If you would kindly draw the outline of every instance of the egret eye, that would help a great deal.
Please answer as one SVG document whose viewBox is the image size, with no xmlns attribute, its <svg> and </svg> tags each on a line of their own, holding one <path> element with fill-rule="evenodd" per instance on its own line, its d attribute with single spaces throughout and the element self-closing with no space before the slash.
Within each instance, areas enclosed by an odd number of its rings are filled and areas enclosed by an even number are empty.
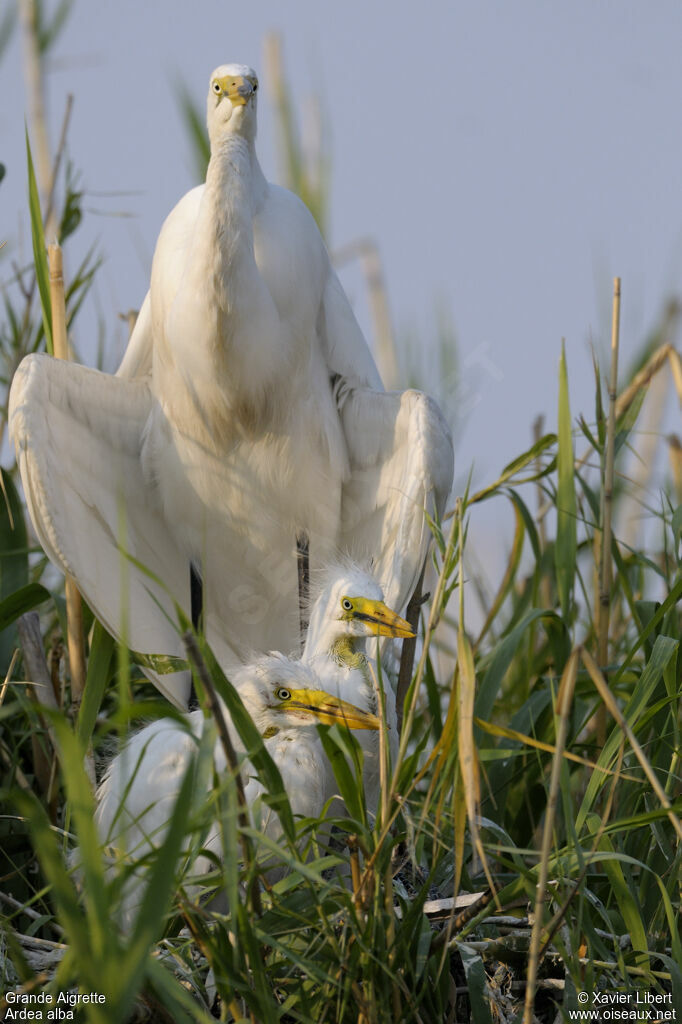
<svg viewBox="0 0 682 1024">
<path fill-rule="evenodd" d="M 256 81 L 253 85 L 253 92 L 257 91 L 258 87 L 258 83 Z"/>
<path fill-rule="evenodd" d="M 285 688 L 281 687 L 276 690 L 276 695 L 281 701 L 289 700 L 291 697 L 290 691 Z"/>
<path fill-rule="evenodd" d="M 212 88 L 214 93 L 218 95 L 222 92 L 221 86 L 219 82 L 217 80 L 212 83 Z"/>
<path fill-rule="evenodd" d="M 345 597 L 341 600 L 342 608 L 346 611 L 350 611 L 353 607 L 352 602 L 349 598 Z"/>
</svg>

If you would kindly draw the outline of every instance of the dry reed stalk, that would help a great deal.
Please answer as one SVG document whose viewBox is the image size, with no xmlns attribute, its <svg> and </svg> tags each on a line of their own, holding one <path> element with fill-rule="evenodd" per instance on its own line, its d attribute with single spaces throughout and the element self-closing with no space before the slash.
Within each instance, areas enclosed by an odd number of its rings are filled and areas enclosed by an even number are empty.
<svg viewBox="0 0 682 1024">
<path fill-rule="evenodd" d="M 615 409 L 616 418 L 620 418 L 629 408 L 642 387 L 647 386 L 667 361 L 671 368 L 676 364 L 673 358 L 677 354 L 672 344 L 668 342 L 659 347 L 651 356 L 642 369 L 635 375 L 630 383 L 617 398 Z"/>
<path fill-rule="evenodd" d="M 659 372 L 667 362 L 670 368 L 679 401 L 682 405 L 682 360 L 679 354 L 672 344 L 668 342 L 662 345 L 654 352 L 645 365 L 635 376 L 630 383 L 617 398 L 615 408 L 616 419 L 620 418 L 629 408 L 641 389 L 648 386 L 653 377 Z M 548 499 L 537 513 L 536 519 L 539 525 L 554 506 Z M 575 467 L 577 471 L 585 466 L 591 454 L 589 447 L 575 462 Z M 474 495 L 472 500 L 476 499 L 478 495 Z"/>
<path fill-rule="evenodd" d="M 537 479 L 536 487 L 538 535 L 540 550 L 543 554 L 547 546 L 547 540 L 545 518 L 540 514 L 544 503 L 544 493 L 541 480 Z M 551 584 L 549 575 L 545 572 L 540 579 L 540 598 L 542 606 L 548 609 L 551 605 Z M 544 416 L 539 414 L 533 424 L 533 440 L 536 444 L 544 434 Z M 536 473 L 540 473 L 542 469 L 542 458 L 540 454 L 536 460 Z"/>
<path fill-rule="evenodd" d="M 524 745 L 555 755 L 557 746 L 538 740 L 533 737 L 508 728 L 487 722 L 479 718 L 474 718 L 475 723 L 479 728 L 493 736 L 507 738 Z M 580 756 L 569 751 L 564 751 L 563 755 L 565 759 L 581 765 L 606 776 L 612 776 L 616 774 L 613 770 L 600 765 L 596 762 Z M 624 773 L 617 773 L 618 780 L 634 782 L 640 781 L 634 776 Z"/>
<path fill-rule="evenodd" d="M 19 649 L 15 648 L 12 655 L 11 661 L 1 688 L 0 689 L 0 707 L 4 701 L 8 686 L 15 668 L 19 653 Z"/>
<path fill-rule="evenodd" d="M 65 585 L 67 625 L 67 644 L 71 681 L 71 701 L 73 713 L 77 715 L 82 701 L 86 678 L 85 648 L 81 597 L 74 580 L 67 575 Z M 69 356 L 67 334 L 62 252 L 60 246 L 55 243 L 48 245 L 48 251 L 54 354 L 56 358 L 68 360 Z"/>
<path fill-rule="evenodd" d="M 682 825 L 643 750 L 636 738 L 633 731 L 621 711 L 609 688 L 604 676 L 586 649 L 582 649 L 582 660 L 598 692 L 609 712 L 625 735 L 656 795 L 664 808 L 678 836 L 682 841 Z"/>
<path fill-rule="evenodd" d="M 549 791 L 545 817 L 534 912 L 534 920 L 529 952 L 529 960 L 523 1020 L 523 1024 L 532 1024 L 534 1002 L 541 944 L 543 912 L 549 869 L 549 859 L 551 850 L 564 749 L 568 732 L 570 710 L 577 677 L 578 662 L 580 651 L 578 647 L 572 651 L 563 673 L 559 690 L 557 705 L 559 720 L 556 743 L 556 751 L 553 757 Z"/>
<path fill-rule="evenodd" d="M 680 367 L 680 358 L 674 347 L 674 341 L 680 317 L 680 306 L 674 301 L 668 304 L 658 335 L 664 340 L 616 402 L 616 414 L 617 420 L 636 396 L 642 386 L 649 386 L 650 393 L 646 405 L 644 422 L 639 431 L 641 441 L 633 471 L 629 492 L 625 496 L 624 509 L 620 512 L 623 524 L 622 539 L 626 548 L 636 548 L 641 518 L 638 508 L 639 502 L 637 495 L 646 493 L 655 467 L 655 456 L 660 437 L 662 419 L 665 412 L 669 378 L 659 372 L 667 360 L 679 400 L 682 404 L 682 371 Z"/>
<path fill-rule="evenodd" d="M 464 788 L 464 796 L 471 840 L 485 874 L 490 889 L 496 894 L 495 885 L 482 842 L 479 825 L 480 801 L 480 770 L 475 740 L 473 719 L 476 685 L 473 651 L 464 628 L 464 576 L 463 561 L 464 543 L 463 504 L 458 498 L 456 512 L 460 540 L 459 551 L 459 603 L 458 654 L 457 662 L 459 673 L 457 720 L 459 766 Z"/>
<path fill-rule="evenodd" d="M 677 505 L 682 504 L 682 443 L 677 435 L 672 434 L 668 438 L 668 452 L 671 472 Z"/>
<path fill-rule="evenodd" d="M 682 359 L 678 351 L 671 345 L 668 352 L 668 359 L 674 383 L 678 398 L 678 402 L 682 405 Z"/>
<path fill-rule="evenodd" d="M 38 6 L 35 0 L 21 0 L 19 5 L 23 31 L 24 47 L 24 72 L 28 103 L 31 113 L 30 118 L 35 140 L 37 181 L 45 203 L 51 187 L 51 160 L 45 106 L 43 74 L 39 36 Z M 47 237 L 56 236 L 56 219 L 52 210 L 46 217 L 45 228 Z"/>
<path fill-rule="evenodd" d="M 657 373 L 651 380 L 648 399 L 643 415 L 643 421 L 639 431 L 639 444 L 636 458 L 630 477 L 630 485 L 619 510 L 620 534 L 622 544 L 627 549 L 635 549 L 638 545 L 640 526 L 642 522 L 640 495 L 646 494 L 656 465 L 655 457 L 661 434 L 661 426 L 666 406 L 666 397 L 670 381 L 663 375 Z"/>
<path fill-rule="evenodd" d="M 611 553 L 615 447 L 617 385 L 620 313 L 621 279 L 617 276 L 614 280 L 612 319 L 611 356 L 610 373 L 608 389 L 609 403 L 605 449 L 604 477 L 602 491 L 601 528 L 601 542 L 598 611 L 598 660 L 604 672 L 608 663 L 608 647 L 612 569 L 612 557 Z M 597 710 L 597 741 L 600 748 L 604 745 L 606 729 L 606 710 L 604 704 Z"/>
</svg>

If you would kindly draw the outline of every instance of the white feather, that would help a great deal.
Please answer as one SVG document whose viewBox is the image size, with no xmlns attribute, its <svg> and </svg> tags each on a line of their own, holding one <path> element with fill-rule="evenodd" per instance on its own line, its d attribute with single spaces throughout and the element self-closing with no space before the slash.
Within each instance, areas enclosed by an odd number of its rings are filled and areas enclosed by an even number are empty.
<svg viewBox="0 0 682 1024">
<path fill-rule="evenodd" d="M 391 608 L 404 608 L 423 564 L 430 537 L 423 512 L 441 511 L 451 484 L 453 464 L 450 434 L 435 405 L 420 393 L 385 394 L 371 356 L 312 217 L 298 197 L 265 181 L 255 153 L 256 110 L 253 71 L 240 65 L 226 65 L 213 72 L 208 100 L 208 123 L 212 154 L 205 183 L 182 198 L 163 224 L 155 252 L 150 289 L 116 379 L 33 356 L 21 367 L 13 385 L 10 424 L 34 527 L 51 560 L 75 577 L 95 612 L 116 636 L 124 635 L 126 617 L 133 647 L 155 654 L 181 653 L 173 623 L 172 598 L 188 611 L 189 560 L 200 564 L 204 582 L 204 624 L 209 639 L 227 668 L 253 651 L 297 649 L 299 637 L 295 536 L 307 531 L 313 568 L 344 550 L 363 560 L 373 555 Z M 124 508 L 129 552 L 163 581 L 167 594 L 130 568 L 132 595 L 121 597 L 118 508 Z M 181 706 L 188 693 L 188 678 L 150 676 Z M 244 81 L 244 104 L 214 92 L 212 83 L 238 77 Z"/>
<path fill-rule="evenodd" d="M 374 714 L 379 715 L 377 696 L 374 685 L 378 678 L 376 659 L 377 639 L 370 637 L 363 621 L 343 618 L 342 599 L 355 597 L 384 602 L 384 593 L 375 576 L 355 564 L 349 563 L 331 566 L 320 578 L 311 611 L 307 638 L 301 661 L 310 666 L 320 678 L 324 690 Z M 363 752 L 363 780 L 368 810 L 376 815 L 380 792 L 380 732 L 355 733 Z M 392 681 L 384 674 L 385 711 L 391 760 L 396 758 L 398 745 L 396 696 Z M 355 654 L 366 663 L 351 667 L 334 656 L 335 643 L 350 639 Z"/>
<path fill-rule="evenodd" d="M 96 823 L 102 843 L 124 855 L 130 863 L 141 862 L 125 883 L 123 902 L 123 926 L 129 926 L 142 899 L 148 855 L 164 841 L 183 779 L 197 750 L 204 729 L 212 726 L 199 710 L 184 715 L 184 723 L 171 719 L 159 719 L 137 732 L 109 765 L 97 793 Z M 278 732 L 263 742 L 279 768 L 294 817 L 319 817 L 329 793 L 326 762 L 313 718 L 300 718 L 272 707 L 276 702 L 273 695 L 277 687 L 319 689 L 319 680 L 308 667 L 279 655 L 269 655 L 233 674 L 233 682 L 250 714 L 261 733 L 273 726 Z M 233 746 L 238 754 L 246 801 L 252 812 L 252 825 L 277 842 L 282 833 L 278 815 L 262 803 L 257 817 L 253 808 L 264 789 L 245 755 L 244 746 L 224 705 L 223 712 Z M 220 828 L 217 821 L 209 830 L 202 847 L 222 860 L 224 855 Z M 227 771 L 223 744 L 215 739 L 212 764 L 219 780 Z M 211 868 L 210 859 L 202 854 L 188 866 L 191 876 L 205 875 Z M 271 881 L 282 875 L 282 868 L 268 872 Z"/>
</svg>

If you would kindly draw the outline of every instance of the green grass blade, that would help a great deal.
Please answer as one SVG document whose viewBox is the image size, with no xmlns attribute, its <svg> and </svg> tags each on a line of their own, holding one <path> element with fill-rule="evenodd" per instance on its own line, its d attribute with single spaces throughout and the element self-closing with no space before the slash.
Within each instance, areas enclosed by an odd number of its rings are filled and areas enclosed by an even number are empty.
<svg viewBox="0 0 682 1024">
<path fill-rule="evenodd" d="M 13 480 L 9 473 L 2 468 L 0 483 L 2 491 L 0 498 L 0 602 L 9 599 L 21 588 L 29 583 L 28 541 L 24 509 Z M 14 649 L 18 644 L 16 628 L 8 628 L 0 622 L 0 666 L 8 666 Z"/>
<path fill-rule="evenodd" d="M 486 973 L 480 953 L 465 943 L 456 943 L 459 951 L 466 976 L 471 1012 L 471 1021 L 475 1024 L 492 1024 L 492 1018 L 487 993 L 487 982 Z"/>
<path fill-rule="evenodd" d="M 28 133 L 26 128 L 26 139 L 28 174 L 29 206 L 30 213 L 32 241 L 36 278 L 40 296 L 43 322 L 47 352 L 53 355 L 51 300 L 49 282 L 49 273 L 42 215 Z"/>
<path fill-rule="evenodd" d="M 82 750 L 86 750 L 90 742 L 109 676 L 109 671 L 114 650 L 115 642 L 111 636 L 97 620 L 96 620 L 89 655 L 86 683 L 78 718 L 77 731 Z"/>
<path fill-rule="evenodd" d="M 199 636 L 197 642 L 211 679 L 219 695 L 225 703 L 232 722 L 248 753 L 249 759 L 256 770 L 261 781 L 268 791 L 268 795 L 264 798 L 278 815 L 288 838 L 293 841 L 295 837 L 295 828 L 293 818 L 280 772 L 265 746 L 258 730 L 245 707 L 239 694 L 220 667 L 211 649 L 203 637 Z M 184 616 L 179 612 L 183 628 L 187 629 L 189 624 Z M 197 680 L 198 686 L 202 683 Z"/>
<path fill-rule="evenodd" d="M 624 716 L 633 730 L 646 709 L 666 667 L 677 651 L 679 641 L 663 636 L 657 636 L 651 656 L 634 689 L 632 695 L 623 709 Z M 607 782 L 607 777 L 604 773 L 594 770 L 588 784 L 579 810 L 576 817 L 576 831 L 580 831 L 593 807 L 598 794 Z M 615 726 L 608 737 L 597 763 L 601 767 L 612 768 L 615 763 L 622 736 L 620 728 Z"/>
<path fill-rule="evenodd" d="M 82 748 L 64 716 L 54 712 L 49 715 L 58 740 L 61 764 L 71 816 L 79 841 L 79 856 L 83 879 L 83 896 L 85 904 L 91 957 L 99 963 L 105 963 L 109 957 L 112 932 L 110 925 L 110 910 L 105 881 L 98 834 L 95 823 L 95 803 L 88 779 L 84 769 Z"/>
<path fill-rule="evenodd" d="M 555 567 L 561 607 L 564 619 L 568 621 L 576 568 L 577 539 L 576 518 L 576 502 L 574 472 L 574 455 L 565 348 L 562 343 L 559 374 L 558 435 L 557 474 L 558 478 L 556 503 L 557 511 L 557 534 L 555 548 Z"/>
<path fill-rule="evenodd" d="M 35 795 L 29 792 L 21 791 L 14 794 L 14 802 L 20 813 L 28 820 L 35 846 L 45 879 L 50 886 L 53 899 L 58 910 L 60 923 L 64 930 L 67 942 L 72 948 L 77 958 L 83 960 L 90 957 L 91 951 L 90 943 L 76 889 L 64 864 L 57 837 L 44 809 Z"/>
<path fill-rule="evenodd" d="M 335 725 L 330 728 L 322 727 L 318 729 L 325 753 L 332 767 L 339 790 L 351 818 L 366 825 L 366 816 L 364 802 L 362 795 L 362 757 L 359 745 L 351 739 L 347 729 L 345 735 L 339 726 Z"/>
<path fill-rule="evenodd" d="M 50 592 L 43 586 L 37 583 L 29 583 L 0 601 L 0 630 L 3 630 L 13 623 L 22 615 L 51 598 Z"/>
</svg>

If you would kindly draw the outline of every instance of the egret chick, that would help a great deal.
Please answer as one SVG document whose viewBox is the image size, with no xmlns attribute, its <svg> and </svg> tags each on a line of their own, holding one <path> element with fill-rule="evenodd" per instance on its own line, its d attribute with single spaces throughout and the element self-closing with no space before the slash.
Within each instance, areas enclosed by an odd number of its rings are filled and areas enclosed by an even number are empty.
<svg viewBox="0 0 682 1024">
<path fill-rule="evenodd" d="M 309 666 L 273 653 L 233 673 L 233 681 L 279 770 L 295 817 L 318 817 L 329 794 L 327 764 L 315 725 L 344 723 L 351 729 L 378 730 L 378 717 L 320 689 L 320 680 Z M 96 822 L 101 841 L 111 847 L 121 849 L 137 861 L 153 850 L 164 839 L 180 788 L 206 722 L 201 709 L 184 715 L 186 726 L 174 719 L 158 719 L 135 734 L 110 764 L 97 793 Z M 243 744 L 224 705 L 223 712 L 234 749 L 243 757 L 241 769 L 246 801 L 251 809 L 264 790 L 256 774 L 251 772 Z M 126 884 L 123 902 L 123 923 L 128 927 L 142 896 L 143 876 L 134 873 Z M 276 841 L 282 835 L 278 816 L 264 804 L 260 804 L 261 818 L 253 817 L 252 824 Z M 216 822 L 210 829 L 203 847 L 223 860 L 220 828 Z M 214 768 L 219 777 L 228 770 L 223 748 L 218 738 L 213 751 Z M 203 855 L 195 861 L 193 873 L 203 874 L 210 869 L 210 859 Z"/>
<path fill-rule="evenodd" d="M 373 675 L 376 679 L 376 664 L 373 653 L 365 651 L 369 637 L 409 638 L 415 635 L 409 623 L 387 607 L 381 587 L 373 576 L 358 566 L 348 564 L 329 569 L 312 608 L 302 661 L 315 670 L 326 690 L 376 715 L 378 711 Z M 380 739 L 378 734 L 357 737 L 363 750 L 363 778 L 368 809 L 375 815 L 378 806 L 380 787 Z M 384 688 L 386 721 L 391 755 L 395 758 L 398 743 L 395 689 L 390 679 Z"/>
</svg>

